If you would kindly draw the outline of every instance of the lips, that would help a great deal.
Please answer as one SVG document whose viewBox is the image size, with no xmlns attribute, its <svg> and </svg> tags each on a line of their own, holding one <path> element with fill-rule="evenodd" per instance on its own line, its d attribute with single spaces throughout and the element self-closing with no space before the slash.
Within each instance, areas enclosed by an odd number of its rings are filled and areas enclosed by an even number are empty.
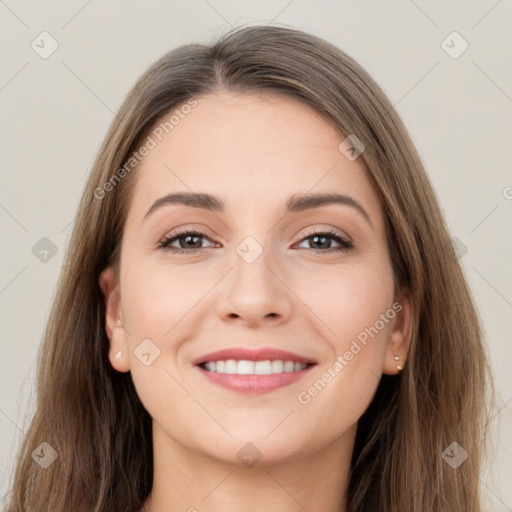
<svg viewBox="0 0 512 512">
<path fill-rule="evenodd" d="M 251 350 L 242 347 L 222 350 L 208 354 L 194 360 L 193 365 L 213 384 L 239 392 L 250 393 L 262 393 L 271 391 L 296 382 L 304 377 L 316 363 L 313 359 L 292 352 L 271 348 L 264 348 L 256 350 Z"/>
</svg>

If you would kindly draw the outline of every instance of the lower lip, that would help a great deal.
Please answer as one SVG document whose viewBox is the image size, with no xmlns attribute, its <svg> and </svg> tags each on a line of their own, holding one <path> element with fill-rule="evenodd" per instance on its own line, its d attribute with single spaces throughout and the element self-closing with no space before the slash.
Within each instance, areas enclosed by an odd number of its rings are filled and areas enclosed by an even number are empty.
<svg viewBox="0 0 512 512">
<path fill-rule="evenodd" d="M 208 371 L 199 366 L 196 367 L 213 383 L 218 385 L 238 392 L 247 393 L 266 393 L 298 381 L 304 377 L 315 365 L 310 365 L 302 370 L 293 372 L 287 372 L 263 375 L 251 375 L 229 374 Z"/>
</svg>

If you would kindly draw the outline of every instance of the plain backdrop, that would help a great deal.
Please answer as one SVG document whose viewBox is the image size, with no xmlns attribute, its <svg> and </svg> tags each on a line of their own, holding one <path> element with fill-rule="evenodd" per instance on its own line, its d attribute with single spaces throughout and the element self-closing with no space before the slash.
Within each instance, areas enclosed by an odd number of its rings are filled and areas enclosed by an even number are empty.
<svg viewBox="0 0 512 512">
<path fill-rule="evenodd" d="M 512 342 L 510 334 L 512 313 L 512 178 L 510 152 L 512 141 L 512 57 L 512 1 L 361 1 L 263 0 L 242 2 L 233 0 L 192 0 L 185 2 L 72 0 L 47 2 L 0 0 L 0 37 L 3 57 L 0 69 L 1 143 L 0 216 L 1 240 L 0 299 L 1 322 L 0 405 L 0 494 L 4 494 L 13 468 L 15 455 L 33 410 L 34 379 L 38 351 L 82 189 L 110 121 L 138 76 L 154 61 L 171 48 L 191 42 L 205 42 L 237 25 L 270 23 L 306 30 L 339 46 L 366 68 L 389 96 L 413 137 L 438 195 L 484 324 L 500 401 L 491 424 L 496 433 L 497 447 L 490 469 L 481 477 L 491 511 L 512 511 L 512 371 Z M 38 250 L 41 246 L 54 248 L 43 258 Z"/>
</svg>

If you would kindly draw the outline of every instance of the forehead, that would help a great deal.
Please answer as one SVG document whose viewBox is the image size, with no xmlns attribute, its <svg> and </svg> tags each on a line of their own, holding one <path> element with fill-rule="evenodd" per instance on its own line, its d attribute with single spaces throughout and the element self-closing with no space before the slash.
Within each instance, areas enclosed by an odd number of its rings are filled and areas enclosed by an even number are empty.
<svg viewBox="0 0 512 512">
<path fill-rule="evenodd" d="M 337 132 L 318 112 L 303 102 L 281 94 L 269 93 L 236 93 L 224 91 L 198 97 L 196 106 L 180 116 L 178 124 L 166 125 L 173 112 L 164 115 L 149 133 L 156 144 L 138 166 L 132 209 L 147 209 L 154 200 L 171 191 L 207 192 L 224 198 L 228 210 L 238 211 L 242 208 L 257 213 L 264 206 L 281 208 L 289 195 L 313 192 L 337 192 L 354 196 L 369 210 L 377 225 L 382 222 L 378 197 L 368 177 L 361 159 L 350 161 L 337 148 L 345 137 Z M 168 134 L 164 129 L 159 141 L 154 134 L 157 127 L 167 127 Z"/>
</svg>

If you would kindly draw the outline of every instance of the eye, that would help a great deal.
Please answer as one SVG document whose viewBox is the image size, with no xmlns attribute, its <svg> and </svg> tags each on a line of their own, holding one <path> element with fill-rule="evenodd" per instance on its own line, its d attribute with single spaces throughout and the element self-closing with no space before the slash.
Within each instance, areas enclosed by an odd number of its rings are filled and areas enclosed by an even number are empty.
<svg viewBox="0 0 512 512">
<path fill-rule="evenodd" d="M 326 231 L 309 233 L 311 234 L 301 240 L 306 241 L 312 241 L 312 244 L 318 246 L 306 248 L 318 252 L 348 251 L 353 248 L 352 242 L 331 229 Z M 333 240 L 339 244 L 339 247 L 332 248 L 331 245 Z"/>
<path fill-rule="evenodd" d="M 181 231 L 175 232 L 167 236 L 159 243 L 158 248 L 165 249 L 178 253 L 185 253 L 192 254 L 198 252 L 201 247 L 201 239 L 205 238 L 211 241 L 211 239 L 204 233 L 196 231 L 190 231 L 185 230 Z M 178 243 L 179 247 L 171 246 L 176 240 Z"/>
<path fill-rule="evenodd" d="M 174 232 L 167 236 L 159 243 L 158 248 L 168 250 L 172 252 L 192 254 L 199 252 L 205 248 L 201 246 L 202 242 L 201 239 L 212 241 L 206 234 L 199 231 L 190 231 L 185 230 Z M 305 248 L 317 252 L 347 251 L 354 247 L 352 242 L 336 232 L 331 230 L 310 233 L 300 243 L 307 241 L 312 241 L 312 245 L 318 246 Z M 340 246 L 332 248 L 332 241 L 336 242 Z M 174 245 L 178 241 L 178 248 Z"/>
</svg>

